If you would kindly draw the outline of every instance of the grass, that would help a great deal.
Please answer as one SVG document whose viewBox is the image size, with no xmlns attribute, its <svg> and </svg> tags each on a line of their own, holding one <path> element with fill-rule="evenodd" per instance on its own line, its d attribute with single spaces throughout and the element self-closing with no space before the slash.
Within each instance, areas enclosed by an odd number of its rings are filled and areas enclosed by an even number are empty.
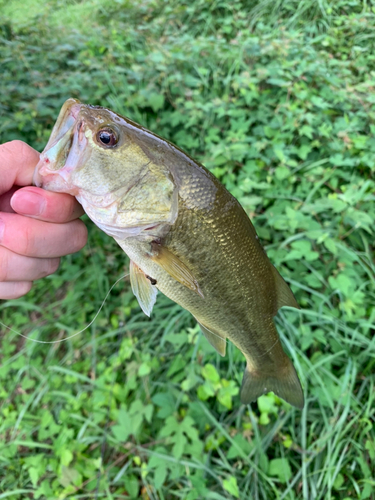
<svg viewBox="0 0 375 500">
<path fill-rule="evenodd" d="M 35 0 L 27 0 L 22 3 L 17 0 L 13 0 L 9 2 L 0 2 L 3 20 L 9 20 L 15 26 L 23 26 L 27 25 L 37 17 L 44 18 L 51 26 L 58 27 L 65 26 L 76 30 L 77 24 L 77 19 L 81 19 L 80 31 L 91 30 L 90 25 L 97 20 L 98 13 L 105 11 L 105 6 L 101 3 L 95 0 L 77 1 L 62 0 L 42 3 Z"/>
<path fill-rule="evenodd" d="M 302 311 L 281 310 L 275 319 L 281 338 L 300 376 L 307 401 L 302 413 L 269 393 L 249 407 L 239 404 L 238 390 L 244 367 L 243 356 L 229 343 L 225 359 L 218 356 L 202 336 L 191 315 L 159 294 L 151 320 L 144 316 L 132 294 L 127 277 L 117 283 L 93 324 L 77 336 L 61 341 L 88 326 L 111 286 L 128 271 L 128 260 L 112 240 L 86 220 L 89 228 L 89 244 L 81 253 L 65 258 L 59 271 L 37 284 L 25 298 L 0 303 L 1 322 L 26 335 L 27 340 L 1 328 L 0 401 L 0 499 L 147 499 L 338 500 L 375 498 L 374 322 L 375 318 L 374 213 L 375 118 L 373 93 L 375 17 L 370 3 L 355 1 L 325 2 L 183 1 L 115 2 L 104 6 L 93 0 L 78 2 L 0 3 L 3 76 L 0 81 L 0 140 L 21 139 L 42 150 L 62 102 L 71 95 L 89 103 L 110 106 L 178 144 L 210 168 L 235 195 L 252 218 L 270 258 L 291 285 Z M 34 343 L 32 339 L 59 343 Z"/>
</svg>

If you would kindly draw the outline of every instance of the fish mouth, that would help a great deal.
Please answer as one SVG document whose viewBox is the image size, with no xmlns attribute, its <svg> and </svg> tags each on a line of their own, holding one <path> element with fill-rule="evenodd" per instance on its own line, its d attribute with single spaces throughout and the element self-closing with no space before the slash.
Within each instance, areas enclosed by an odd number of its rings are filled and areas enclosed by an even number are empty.
<svg viewBox="0 0 375 500">
<path fill-rule="evenodd" d="M 61 110 L 54 126 L 47 144 L 40 156 L 40 159 L 35 169 L 33 179 L 33 184 L 39 187 L 59 192 L 64 192 L 76 195 L 76 188 L 73 187 L 70 181 L 71 173 L 78 167 L 78 162 L 87 143 L 87 140 L 84 133 L 85 128 L 85 124 L 83 120 L 79 120 L 79 115 L 83 105 L 76 99 L 71 98 L 66 101 Z"/>
</svg>

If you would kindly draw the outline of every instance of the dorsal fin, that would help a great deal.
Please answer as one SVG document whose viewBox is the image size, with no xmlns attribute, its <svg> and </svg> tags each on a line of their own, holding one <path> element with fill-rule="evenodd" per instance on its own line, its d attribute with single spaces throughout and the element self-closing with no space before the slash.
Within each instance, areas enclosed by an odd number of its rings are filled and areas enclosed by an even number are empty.
<svg viewBox="0 0 375 500">
<path fill-rule="evenodd" d="M 277 299 L 277 308 L 275 314 L 281 307 L 286 306 L 293 307 L 299 309 L 301 309 L 297 302 L 291 290 L 288 285 L 281 276 L 274 266 L 271 267 L 274 276 Z"/>
</svg>

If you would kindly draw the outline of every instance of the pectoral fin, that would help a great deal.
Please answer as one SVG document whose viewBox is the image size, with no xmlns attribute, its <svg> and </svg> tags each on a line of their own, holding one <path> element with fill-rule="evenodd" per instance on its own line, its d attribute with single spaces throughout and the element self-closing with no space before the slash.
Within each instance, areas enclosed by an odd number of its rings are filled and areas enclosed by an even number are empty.
<svg viewBox="0 0 375 500">
<path fill-rule="evenodd" d="M 217 333 L 210 330 L 204 326 L 197 320 L 203 334 L 209 342 L 216 350 L 221 356 L 225 356 L 226 350 L 226 339 Z"/>
<path fill-rule="evenodd" d="M 132 290 L 138 301 L 140 306 L 145 314 L 149 317 L 151 313 L 156 300 L 157 293 L 157 289 L 146 276 L 144 272 L 132 261 L 130 261 L 130 278 Z"/>
<path fill-rule="evenodd" d="M 186 287 L 194 291 L 203 298 L 204 298 L 203 294 L 195 277 L 189 269 L 178 257 L 165 247 L 156 243 L 152 243 L 152 248 L 153 254 L 151 259 L 166 271 L 171 276 L 177 281 Z"/>
</svg>

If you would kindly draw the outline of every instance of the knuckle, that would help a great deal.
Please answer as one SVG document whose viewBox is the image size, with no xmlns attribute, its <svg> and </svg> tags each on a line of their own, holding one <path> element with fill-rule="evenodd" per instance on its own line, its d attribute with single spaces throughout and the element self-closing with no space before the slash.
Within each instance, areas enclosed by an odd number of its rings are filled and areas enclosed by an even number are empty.
<svg viewBox="0 0 375 500">
<path fill-rule="evenodd" d="M 20 282 L 0 283 L 0 299 L 7 300 L 16 299 L 21 297 L 28 293 L 32 287 L 33 282 L 28 282 Z"/>
<path fill-rule="evenodd" d="M 75 226 L 73 232 L 72 244 L 74 251 L 77 251 L 81 249 L 85 246 L 87 242 L 88 232 L 86 226 L 81 221 L 77 221 L 73 223 Z"/>
<path fill-rule="evenodd" d="M 20 140 L 14 140 L 10 142 L 10 147 L 17 150 L 17 154 L 23 158 L 28 156 L 30 152 L 30 146 L 24 142 Z"/>
<path fill-rule="evenodd" d="M 73 219 L 74 218 L 75 204 L 75 199 L 69 195 L 65 198 L 64 203 L 65 201 L 65 207 L 64 216 L 65 220 L 69 221 Z"/>
<path fill-rule="evenodd" d="M 47 266 L 47 272 L 46 276 L 54 273 L 58 270 L 60 263 L 60 258 L 52 258 L 54 259 L 49 259 Z"/>
<path fill-rule="evenodd" d="M 13 146 L 18 148 L 21 147 L 25 146 L 25 143 L 23 141 L 16 139 L 11 141 L 10 141 L 7 143 L 6 144 L 10 145 L 8 146 Z"/>
<path fill-rule="evenodd" d="M 23 157 L 27 155 L 28 151 L 30 148 L 26 143 L 20 140 L 13 140 L 11 141 L 10 141 L 0 145 L 0 153 L 10 154 L 16 152 L 19 156 Z"/>
<path fill-rule="evenodd" d="M 33 279 L 35 280 L 43 278 L 54 273 L 58 269 L 60 262 L 60 258 L 47 258 L 45 259 L 40 259 L 40 263 L 38 263 L 38 268 L 35 268 L 33 274 L 34 278 Z"/>
<path fill-rule="evenodd" d="M 0 145 L 0 151 L 5 151 L 22 148 L 25 143 L 22 142 L 24 141 L 17 140 L 13 140 L 4 143 Z"/>
<path fill-rule="evenodd" d="M 34 255 L 36 250 L 35 245 L 35 240 L 34 229 L 32 224 L 25 224 L 24 228 L 23 226 L 22 236 L 19 241 L 19 254 L 27 256 Z"/>
<path fill-rule="evenodd" d="M 72 221 L 80 216 L 81 214 L 77 209 L 78 204 L 74 197 L 68 194 L 64 193 L 59 193 L 49 192 L 45 191 L 47 200 L 47 208 L 43 216 L 52 222 L 59 223 L 66 223 Z"/>
<path fill-rule="evenodd" d="M 8 278 L 9 272 L 10 263 L 9 260 L 9 252 L 8 252 L 4 249 L 0 249 L 0 283 L 2 282 L 6 282 Z"/>
<path fill-rule="evenodd" d="M 15 294 L 13 298 L 17 298 L 21 297 L 25 295 L 31 290 L 33 283 L 31 282 L 20 282 L 15 284 L 15 288 L 14 293 Z"/>
<path fill-rule="evenodd" d="M 32 274 L 33 276 L 34 281 L 45 277 L 56 272 L 59 267 L 60 263 L 60 258 L 57 257 L 55 258 L 38 259 L 40 260 L 37 267 L 34 267 Z"/>
</svg>

